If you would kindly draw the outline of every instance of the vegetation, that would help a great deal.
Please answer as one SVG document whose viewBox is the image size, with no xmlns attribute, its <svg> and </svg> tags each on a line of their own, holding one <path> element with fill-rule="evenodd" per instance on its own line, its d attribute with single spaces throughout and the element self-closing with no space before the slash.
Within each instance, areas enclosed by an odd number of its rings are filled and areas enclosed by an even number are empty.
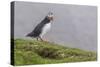
<svg viewBox="0 0 100 67">
<path fill-rule="evenodd" d="M 46 42 L 39 41 L 33 40 L 29 40 L 17 39 L 15 40 L 14 41 L 14 59 L 15 65 L 25 65 L 40 64 L 46 64 L 59 63 L 63 63 L 74 62 L 89 61 L 93 61 L 97 60 L 97 56 L 96 53 L 88 51 L 80 50 L 82 49 L 72 48 L 61 46 L 57 44 Z"/>
</svg>

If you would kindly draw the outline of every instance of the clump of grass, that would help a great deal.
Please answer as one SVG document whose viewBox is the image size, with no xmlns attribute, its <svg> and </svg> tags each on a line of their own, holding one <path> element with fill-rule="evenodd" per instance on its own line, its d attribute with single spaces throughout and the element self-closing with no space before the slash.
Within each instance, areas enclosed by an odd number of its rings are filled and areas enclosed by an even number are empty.
<svg viewBox="0 0 100 67">
<path fill-rule="evenodd" d="M 21 65 L 36 64 L 45 64 L 60 63 L 74 62 L 89 61 L 93 61 L 97 60 L 97 56 L 96 53 L 82 50 L 81 49 L 73 48 L 66 47 L 55 44 L 54 43 L 44 42 L 33 40 L 29 40 L 18 39 L 14 40 L 15 45 L 14 50 L 15 65 Z"/>
</svg>

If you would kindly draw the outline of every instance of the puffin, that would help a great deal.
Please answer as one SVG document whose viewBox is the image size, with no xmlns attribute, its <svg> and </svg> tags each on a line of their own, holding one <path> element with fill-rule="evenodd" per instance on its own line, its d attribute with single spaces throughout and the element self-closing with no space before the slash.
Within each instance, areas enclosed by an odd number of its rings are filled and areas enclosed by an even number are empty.
<svg viewBox="0 0 100 67">
<path fill-rule="evenodd" d="M 27 37 L 36 38 L 38 40 L 44 41 L 43 38 L 44 35 L 49 31 L 50 31 L 52 22 L 53 22 L 53 13 L 51 12 L 49 12 L 42 21 L 38 24 L 37 25 L 31 32 L 26 35 Z"/>
</svg>

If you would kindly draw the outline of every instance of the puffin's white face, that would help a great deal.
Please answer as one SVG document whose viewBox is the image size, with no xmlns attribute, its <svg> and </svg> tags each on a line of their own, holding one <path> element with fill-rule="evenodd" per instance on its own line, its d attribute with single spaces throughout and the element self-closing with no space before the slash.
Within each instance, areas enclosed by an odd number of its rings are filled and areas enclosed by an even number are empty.
<svg viewBox="0 0 100 67">
<path fill-rule="evenodd" d="M 47 18 L 51 21 L 53 21 L 53 13 L 49 13 L 47 16 Z"/>
</svg>

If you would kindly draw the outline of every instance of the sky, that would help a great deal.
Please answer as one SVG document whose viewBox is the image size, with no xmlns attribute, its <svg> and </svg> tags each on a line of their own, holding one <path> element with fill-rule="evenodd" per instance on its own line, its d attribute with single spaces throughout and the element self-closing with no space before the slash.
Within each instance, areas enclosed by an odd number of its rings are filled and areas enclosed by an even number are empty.
<svg viewBox="0 0 100 67">
<path fill-rule="evenodd" d="M 16 1 L 15 3 L 14 10 L 15 8 L 14 17 L 14 34 L 15 38 L 24 38 L 28 39 L 28 38 L 24 36 L 26 35 L 34 29 L 37 24 L 41 22 L 44 18 L 50 11 L 53 12 L 54 16 L 54 21 L 52 22 L 52 26 L 50 31 L 45 35 L 44 35 L 43 39 L 47 40 L 48 41 L 52 42 L 65 46 L 73 47 L 74 48 L 78 48 L 91 51 L 97 51 L 97 7 L 95 6 L 88 6 L 78 5 L 62 4 L 56 4 L 42 3 L 26 2 L 20 2 Z"/>
</svg>

